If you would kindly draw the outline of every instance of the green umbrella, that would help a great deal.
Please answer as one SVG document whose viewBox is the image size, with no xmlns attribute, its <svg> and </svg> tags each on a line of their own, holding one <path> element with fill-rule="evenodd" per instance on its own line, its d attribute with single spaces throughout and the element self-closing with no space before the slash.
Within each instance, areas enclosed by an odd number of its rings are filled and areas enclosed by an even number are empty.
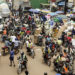
<svg viewBox="0 0 75 75">
<path fill-rule="evenodd" d="M 58 18 L 54 18 L 54 22 L 59 22 L 59 19 Z"/>
</svg>

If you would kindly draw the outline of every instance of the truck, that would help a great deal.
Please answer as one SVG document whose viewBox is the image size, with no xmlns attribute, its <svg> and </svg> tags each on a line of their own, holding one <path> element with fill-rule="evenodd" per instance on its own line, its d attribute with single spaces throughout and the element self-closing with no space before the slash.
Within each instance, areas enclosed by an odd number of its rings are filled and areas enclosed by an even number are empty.
<svg viewBox="0 0 75 75">
<path fill-rule="evenodd" d="M 3 2 L 1 3 L 0 4 L 0 16 L 4 17 L 8 17 L 10 14 L 10 10 L 7 3 Z"/>
<path fill-rule="evenodd" d="M 2 0 L 0 0 L 0 31 L 1 33 L 4 25 L 3 23 L 4 19 L 4 18 L 8 17 L 10 14 L 10 10 L 8 4 Z"/>
</svg>

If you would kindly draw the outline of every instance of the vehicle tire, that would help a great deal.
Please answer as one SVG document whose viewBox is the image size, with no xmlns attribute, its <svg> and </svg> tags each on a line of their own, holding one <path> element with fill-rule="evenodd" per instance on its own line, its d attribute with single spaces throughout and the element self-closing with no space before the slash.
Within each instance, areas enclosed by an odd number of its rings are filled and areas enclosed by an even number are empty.
<svg viewBox="0 0 75 75">
<path fill-rule="evenodd" d="M 35 52 L 33 50 L 32 55 L 33 60 L 35 56 Z"/>
<path fill-rule="evenodd" d="M 51 61 L 49 61 L 47 63 L 49 67 L 51 65 Z"/>
<path fill-rule="evenodd" d="M 18 68 L 17 70 L 17 74 L 20 74 L 21 72 L 21 68 Z"/>
</svg>

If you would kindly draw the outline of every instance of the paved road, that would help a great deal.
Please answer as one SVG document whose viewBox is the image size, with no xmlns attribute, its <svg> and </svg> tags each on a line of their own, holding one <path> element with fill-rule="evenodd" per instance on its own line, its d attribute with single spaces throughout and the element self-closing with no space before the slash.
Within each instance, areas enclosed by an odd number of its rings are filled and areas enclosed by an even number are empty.
<svg viewBox="0 0 75 75">
<path fill-rule="evenodd" d="M 43 63 L 42 54 L 41 48 L 39 47 L 35 47 L 34 49 L 36 54 L 35 59 L 30 58 L 32 57 L 27 56 L 28 58 L 28 68 L 30 75 L 43 75 L 45 71 L 46 73 L 47 71 L 48 75 L 56 75 L 56 74 L 53 69 L 53 63 L 50 67 Z M 5 56 L 2 56 L 0 60 L 0 75 L 17 75 L 17 71 L 18 63 L 17 58 L 19 55 L 20 54 L 16 55 L 15 54 L 15 59 L 16 67 L 10 67 L 9 64 L 9 55 Z M 60 32 L 58 33 L 59 35 L 62 30 L 63 32 L 63 29 L 65 29 L 64 25 L 62 29 L 60 29 Z M 0 49 L 4 44 L 0 42 Z M 23 51 L 25 52 L 26 55 L 26 50 L 24 45 Z M 23 71 L 21 74 L 21 75 L 25 75 Z M 0 51 L 1 53 L 1 48 Z"/>
<path fill-rule="evenodd" d="M 53 75 L 55 75 L 55 72 L 53 70 L 53 65 L 50 67 L 43 63 L 42 54 L 41 49 L 36 47 L 35 49 L 36 55 L 35 59 L 32 59 L 32 58 L 28 56 L 28 68 L 30 75 L 43 75 L 44 72 L 48 72 L 48 74 Z M 19 54 L 15 56 L 15 61 L 16 65 L 15 69 L 14 67 L 10 67 L 9 64 L 9 55 L 6 56 L 2 56 L 0 62 L 0 74 L 3 75 L 17 75 L 17 65 L 18 65 L 17 61 L 18 63 L 17 58 Z M 21 75 L 25 75 L 23 71 L 21 74 Z M 1 47 L 3 44 L 0 43 Z M 25 51 L 25 46 L 23 50 Z"/>
</svg>

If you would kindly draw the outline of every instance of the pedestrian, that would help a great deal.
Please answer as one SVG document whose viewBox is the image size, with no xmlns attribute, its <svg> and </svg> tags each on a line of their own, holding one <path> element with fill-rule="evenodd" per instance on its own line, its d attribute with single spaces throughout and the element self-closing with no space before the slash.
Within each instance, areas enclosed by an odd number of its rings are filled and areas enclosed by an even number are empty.
<svg viewBox="0 0 75 75">
<path fill-rule="evenodd" d="M 10 65 L 11 67 L 13 62 L 14 66 L 15 68 L 14 57 L 14 50 L 12 48 L 10 52 L 10 58 L 9 56 L 10 61 Z"/>
<path fill-rule="evenodd" d="M 46 71 L 44 74 L 44 75 L 48 75 Z"/>
<path fill-rule="evenodd" d="M 0 53 L 0 62 L 1 60 L 1 51 Z"/>
<path fill-rule="evenodd" d="M 29 74 L 28 70 L 25 70 L 25 75 L 29 75 Z"/>
</svg>

